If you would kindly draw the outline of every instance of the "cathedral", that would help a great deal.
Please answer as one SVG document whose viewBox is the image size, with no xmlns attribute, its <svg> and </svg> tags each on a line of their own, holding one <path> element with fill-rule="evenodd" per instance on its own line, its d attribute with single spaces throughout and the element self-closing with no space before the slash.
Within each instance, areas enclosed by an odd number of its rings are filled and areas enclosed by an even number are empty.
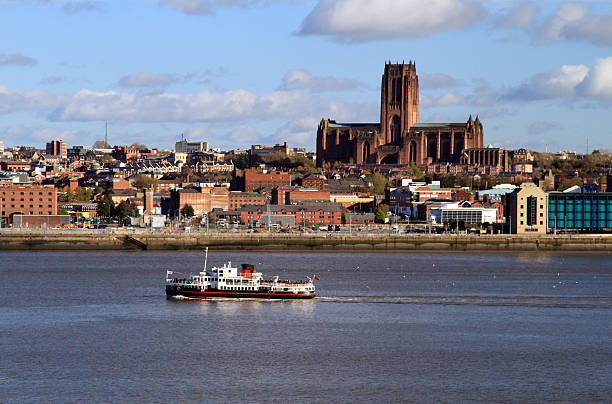
<svg viewBox="0 0 612 404">
<path fill-rule="evenodd" d="M 501 167 L 507 170 L 509 164 L 507 151 L 496 148 L 484 147 L 483 126 L 478 116 L 474 119 L 470 116 L 466 123 L 421 123 L 419 117 L 419 90 L 418 77 L 415 63 L 393 64 L 389 62 L 385 64 L 385 69 L 382 78 L 380 123 L 338 123 L 334 120 L 324 119 L 320 123 L 317 134 L 317 166 L 323 166 L 327 163 L 362 164 L 386 164 L 426 166 L 437 163 L 447 163 Z"/>
</svg>

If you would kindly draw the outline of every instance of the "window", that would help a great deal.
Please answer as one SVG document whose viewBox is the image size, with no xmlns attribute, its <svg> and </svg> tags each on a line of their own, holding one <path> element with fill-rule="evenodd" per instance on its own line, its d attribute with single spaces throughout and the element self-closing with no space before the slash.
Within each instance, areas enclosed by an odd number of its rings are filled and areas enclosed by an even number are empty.
<svg viewBox="0 0 612 404">
<path fill-rule="evenodd" d="M 531 196 L 527 198 L 527 224 L 530 225 L 535 225 L 537 222 L 537 197 Z"/>
</svg>

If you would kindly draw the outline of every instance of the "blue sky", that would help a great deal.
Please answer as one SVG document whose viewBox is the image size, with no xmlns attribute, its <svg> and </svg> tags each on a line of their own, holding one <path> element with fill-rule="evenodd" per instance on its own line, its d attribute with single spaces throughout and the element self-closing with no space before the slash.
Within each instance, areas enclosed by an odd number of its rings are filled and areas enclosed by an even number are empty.
<svg viewBox="0 0 612 404">
<path fill-rule="evenodd" d="M 612 149 L 612 1 L 569 2 L 552 0 L 530 1 L 488 0 L 357 0 L 0 0 L 0 135 L 6 146 L 29 144 L 39 146 L 52 139 L 62 139 L 69 145 L 90 145 L 104 137 L 104 122 L 108 120 L 110 144 L 143 143 L 151 147 L 171 148 L 181 135 L 226 149 L 281 142 L 315 149 L 317 123 L 324 117 L 346 122 L 379 122 L 380 82 L 385 61 L 416 60 L 420 81 L 422 122 L 459 122 L 479 113 L 485 128 L 485 143 L 507 148 L 526 147 L 542 151 L 573 150 L 585 152 L 587 135 L 591 148 Z"/>
</svg>

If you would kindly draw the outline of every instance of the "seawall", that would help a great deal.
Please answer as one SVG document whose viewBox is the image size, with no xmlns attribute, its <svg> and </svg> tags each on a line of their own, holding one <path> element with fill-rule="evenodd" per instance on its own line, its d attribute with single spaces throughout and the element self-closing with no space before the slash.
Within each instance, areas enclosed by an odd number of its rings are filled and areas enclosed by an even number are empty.
<svg viewBox="0 0 612 404">
<path fill-rule="evenodd" d="M 612 236 L 604 235 L 537 236 L 496 235 L 492 236 L 440 235 L 389 235 L 385 234 L 361 235 L 257 233 L 247 234 L 226 234 L 182 233 L 175 234 L 142 232 L 138 233 L 110 232 L 106 231 L 92 232 L 70 231 L 45 232 L 27 231 L 1 231 L 0 236 L 0 250 L 52 251 L 57 250 L 144 250 L 152 251 L 177 250 L 201 250 L 206 247 L 216 250 L 300 251 L 342 251 L 353 250 L 377 252 L 389 251 L 575 251 L 612 252 Z"/>
</svg>

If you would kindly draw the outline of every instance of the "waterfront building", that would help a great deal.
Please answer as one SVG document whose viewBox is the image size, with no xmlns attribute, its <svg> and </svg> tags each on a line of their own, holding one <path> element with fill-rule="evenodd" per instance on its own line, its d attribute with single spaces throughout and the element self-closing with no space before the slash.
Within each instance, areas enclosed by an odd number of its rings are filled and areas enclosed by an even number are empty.
<svg viewBox="0 0 612 404">
<path fill-rule="evenodd" d="M 57 190 L 53 185 L 37 186 L 4 185 L 6 186 L 0 186 L 0 217 L 3 223 L 8 222 L 15 215 L 57 215 L 58 211 L 57 196 Z"/>
<path fill-rule="evenodd" d="M 491 224 L 497 222 L 497 209 L 493 208 L 473 207 L 462 207 L 459 202 L 442 202 L 440 207 L 436 208 L 430 209 L 430 213 L 433 223 L 448 223 L 452 221 L 457 223 L 462 221 L 467 224 L 482 224 L 487 223 Z"/>
<path fill-rule="evenodd" d="M 231 191 L 229 195 L 229 210 L 235 211 L 239 209 L 245 205 L 265 205 L 267 201 L 267 196 L 264 194 L 256 192 L 251 192 Z"/>
<path fill-rule="evenodd" d="M 285 186 L 281 186 L 273 189 L 272 192 L 272 203 L 276 205 L 287 205 L 296 204 L 297 202 L 310 201 L 330 201 L 330 191 L 322 191 L 316 188 Z"/>
<path fill-rule="evenodd" d="M 523 183 L 520 188 L 517 188 L 504 196 L 505 202 L 506 221 L 509 225 L 509 232 L 513 234 L 546 234 L 548 226 L 548 195 L 540 188 L 532 183 Z"/>
<path fill-rule="evenodd" d="M 612 229 L 612 192 L 599 192 L 598 186 L 590 186 L 586 185 L 572 192 L 553 192 L 548 194 L 548 207 L 549 211 L 548 226 L 551 231 L 568 230 L 584 232 L 597 233 L 603 230 L 608 230 Z"/>
<path fill-rule="evenodd" d="M 201 216 L 210 212 L 215 209 L 227 210 L 229 206 L 230 194 L 229 188 L 225 187 L 191 187 L 193 188 L 176 189 L 170 191 L 170 197 L 162 199 L 162 212 L 167 215 L 174 216 L 178 216 L 181 209 L 188 205 L 193 207 L 195 216 Z"/>
<path fill-rule="evenodd" d="M 251 205 L 243 206 L 240 210 L 240 218 L 241 224 L 250 225 L 265 225 L 267 222 L 262 221 L 262 215 L 291 215 L 295 217 L 295 224 L 308 226 L 315 225 L 338 225 L 342 224 L 342 214 L 345 208 L 340 204 L 329 202 L 316 202 L 306 203 L 308 202 L 295 205 Z"/>
</svg>

